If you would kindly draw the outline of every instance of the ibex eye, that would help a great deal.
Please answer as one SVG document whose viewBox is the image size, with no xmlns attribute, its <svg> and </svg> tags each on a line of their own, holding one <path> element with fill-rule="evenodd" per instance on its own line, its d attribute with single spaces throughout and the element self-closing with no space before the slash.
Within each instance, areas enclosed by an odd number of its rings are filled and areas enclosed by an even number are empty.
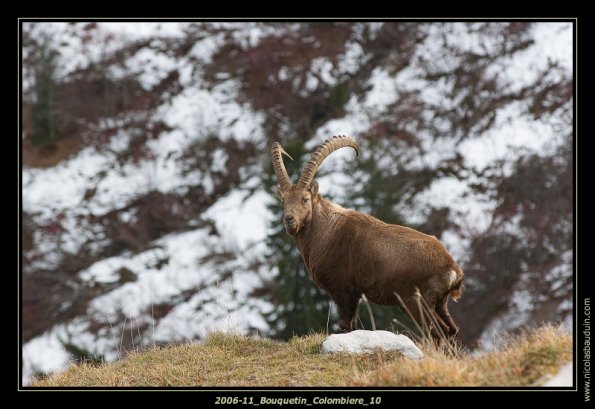
<svg viewBox="0 0 595 409">
<path fill-rule="evenodd" d="M 304 197 L 302 200 L 303 203 L 307 203 L 309 199 L 310 198 Z"/>
</svg>

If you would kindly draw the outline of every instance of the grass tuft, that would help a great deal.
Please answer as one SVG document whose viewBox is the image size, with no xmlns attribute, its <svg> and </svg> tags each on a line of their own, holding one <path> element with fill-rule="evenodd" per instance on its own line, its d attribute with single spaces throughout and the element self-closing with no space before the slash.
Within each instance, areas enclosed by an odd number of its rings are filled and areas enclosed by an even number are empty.
<svg viewBox="0 0 595 409">
<path fill-rule="evenodd" d="M 110 386 L 317 386 L 526 386 L 540 383 L 544 375 L 555 373 L 561 365 L 572 360 L 571 336 L 550 325 L 546 325 L 509 339 L 502 349 L 475 358 L 459 348 L 453 355 L 452 345 L 442 346 L 433 342 L 423 342 L 419 344 L 425 355 L 423 359 L 415 361 L 406 359 L 396 352 L 377 352 L 373 354 L 357 354 L 321 355 L 320 350 L 325 334 L 317 333 L 293 338 L 287 343 L 259 338 L 250 338 L 235 334 L 213 333 L 200 345 L 185 344 L 151 348 L 143 353 L 130 352 L 125 359 L 109 364 L 96 365 L 84 364 L 74 365 L 64 372 L 37 381 L 31 386 L 46 387 L 80 386 L 85 387 Z"/>
<path fill-rule="evenodd" d="M 403 360 L 397 365 L 391 364 L 373 373 L 356 380 L 356 384 L 362 385 L 391 386 L 536 386 L 541 384 L 545 375 L 554 375 L 562 365 L 572 360 L 572 337 L 558 328 L 547 324 L 539 328 L 528 330 L 517 336 L 510 337 L 502 348 L 477 357 L 472 356 L 460 350 L 453 356 L 450 349 L 442 349 L 431 342 L 424 343 L 420 346 L 426 356 L 418 362 Z"/>
</svg>

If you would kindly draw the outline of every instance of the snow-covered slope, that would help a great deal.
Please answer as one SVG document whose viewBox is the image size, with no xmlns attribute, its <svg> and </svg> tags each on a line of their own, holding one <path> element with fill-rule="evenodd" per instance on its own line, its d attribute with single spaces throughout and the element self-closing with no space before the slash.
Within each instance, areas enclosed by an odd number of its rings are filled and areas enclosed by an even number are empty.
<svg viewBox="0 0 595 409">
<path fill-rule="evenodd" d="M 200 221 L 212 220 L 219 234 L 212 234 L 210 226 L 164 236 L 154 241 L 149 250 L 133 254 L 129 252 L 100 260 L 77 273 L 80 279 L 92 286 L 118 283 L 121 277 L 118 273 L 124 269 L 132 274 L 132 280 L 90 301 L 85 315 L 58 325 L 23 346 L 23 379 L 28 380 L 33 372 L 52 372 L 67 365 L 70 358 L 59 340 L 67 340 L 108 359 L 116 358 L 123 332 L 132 330 L 131 341 L 148 345 L 158 342 L 200 339 L 207 331 L 232 330 L 243 332 L 250 330 L 265 331 L 267 327 L 260 314 L 271 308 L 267 303 L 247 296 L 270 273 L 261 265 L 267 228 L 266 195 L 262 188 L 248 194 L 240 189 L 229 192 L 200 215 Z M 262 115 L 251 111 L 247 105 L 236 102 L 237 83 L 231 80 L 207 91 L 197 77 L 183 78 L 184 90 L 158 107 L 153 120 L 165 122 L 171 129 L 146 143 L 147 159 L 118 165 L 119 154 L 130 147 L 132 136 L 123 130 L 111 138 L 107 146 L 84 148 L 73 157 L 47 169 L 27 168 L 23 169 L 23 210 L 33 215 L 36 225 L 46 225 L 59 218 L 63 231 L 58 240 L 47 239 L 41 229 L 35 232 L 35 246 L 27 270 L 50 270 L 59 266 L 64 255 L 75 254 L 86 246 L 97 252 L 109 244 L 104 227 L 83 222 L 89 215 L 100 217 L 115 209 L 123 209 L 135 198 L 154 191 L 166 194 L 182 192 L 199 183 L 206 195 L 212 195 L 214 187 L 209 177 L 196 169 L 183 175 L 180 168 L 180 156 L 189 145 L 209 135 L 215 126 L 221 138 L 248 139 L 264 142 L 260 125 Z M 129 70 L 135 72 L 144 87 L 151 89 L 172 70 L 191 71 L 188 55 L 175 59 L 144 47 L 127 61 Z M 143 24 L 136 31 L 128 24 L 105 24 L 98 29 L 126 36 L 150 37 L 169 25 Z M 152 318 L 153 306 L 174 300 L 185 292 L 192 292 L 192 296 L 180 302 L 160 320 Z M 191 48 L 189 55 L 207 61 L 217 41 L 209 38 Z M 80 44 L 74 40 L 61 49 L 65 62 L 80 50 Z M 70 38 L 68 25 L 56 24 L 44 28 Z M 134 209 L 117 213 L 120 220 L 133 224 L 136 215 Z M 208 262 L 210 254 L 233 254 L 227 262 Z M 93 62 L 93 53 L 87 53 L 78 64 L 78 69 Z M 165 33 L 178 36 L 180 28 L 169 27 Z M 95 192 L 91 198 L 84 197 L 90 188 Z M 260 169 L 244 169 L 248 176 Z M 219 164 L 224 163 L 225 154 L 221 151 Z M 245 186 L 253 186 L 255 181 L 247 180 Z M 102 325 L 99 331 L 88 327 Z M 65 309 L 70 301 L 64 300 Z"/>
</svg>

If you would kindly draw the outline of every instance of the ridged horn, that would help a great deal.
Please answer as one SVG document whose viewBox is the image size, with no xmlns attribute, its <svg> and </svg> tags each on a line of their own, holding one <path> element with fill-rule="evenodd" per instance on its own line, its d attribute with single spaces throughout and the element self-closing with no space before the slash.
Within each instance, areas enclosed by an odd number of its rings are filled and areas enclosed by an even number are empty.
<svg viewBox="0 0 595 409">
<path fill-rule="evenodd" d="M 282 154 L 286 155 L 292 160 L 291 156 L 286 152 L 278 142 L 274 142 L 272 145 L 271 150 L 272 161 L 276 177 L 281 190 L 285 191 L 292 187 L 292 183 L 287 173 L 287 171 L 283 162 Z"/>
<path fill-rule="evenodd" d="M 327 140 L 317 148 L 315 152 L 312 155 L 301 174 L 297 184 L 302 189 L 306 189 L 309 187 L 319 168 L 325 159 L 334 151 L 343 147 L 352 147 L 358 156 L 359 154 L 359 147 L 357 143 L 353 138 L 343 135 L 339 135 Z"/>
</svg>

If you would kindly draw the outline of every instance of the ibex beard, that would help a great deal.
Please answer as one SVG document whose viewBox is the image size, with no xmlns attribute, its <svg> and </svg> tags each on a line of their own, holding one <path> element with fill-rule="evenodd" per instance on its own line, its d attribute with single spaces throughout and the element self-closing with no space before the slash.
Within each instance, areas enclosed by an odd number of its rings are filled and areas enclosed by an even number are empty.
<svg viewBox="0 0 595 409">
<path fill-rule="evenodd" d="M 290 179 L 284 166 L 282 154 L 289 156 L 277 142 L 273 143 L 271 150 L 273 166 L 278 183 L 277 194 L 283 205 L 284 214 L 283 221 L 286 230 L 295 241 L 314 283 L 329 294 L 339 309 L 341 331 L 348 332 L 355 329 L 358 304 L 361 296 L 365 295 L 367 299 L 381 305 L 400 305 L 395 293 L 401 296 L 405 305 L 419 323 L 420 317 L 417 290 L 435 313 L 435 320 L 445 334 L 455 337 L 459 330 L 448 310 L 448 299 L 458 300 L 462 293 L 463 271 L 437 238 L 403 226 L 387 224 L 369 215 L 353 210 L 344 208 L 323 198 L 319 192 L 318 182 L 314 180 L 318 168 L 331 153 L 342 147 L 351 147 L 359 154 L 359 146 L 354 139 L 344 136 L 334 136 L 316 149 L 295 184 Z"/>
</svg>

